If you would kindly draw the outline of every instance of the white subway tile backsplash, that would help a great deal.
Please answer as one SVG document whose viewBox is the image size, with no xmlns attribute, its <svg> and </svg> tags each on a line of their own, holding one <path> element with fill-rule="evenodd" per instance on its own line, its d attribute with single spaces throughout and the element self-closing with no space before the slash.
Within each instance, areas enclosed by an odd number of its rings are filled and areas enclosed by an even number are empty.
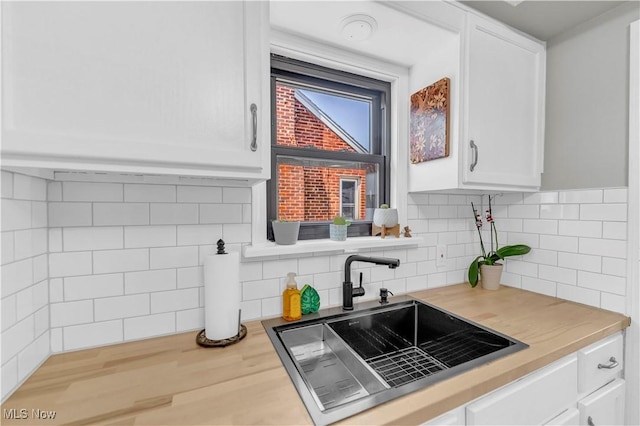
<svg viewBox="0 0 640 426">
<path fill-rule="evenodd" d="M 176 312 L 176 331 L 181 332 L 193 330 L 199 330 L 204 328 L 205 320 L 205 315 L 204 308 L 197 308 L 195 309 L 180 311 Z"/>
<path fill-rule="evenodd" d="M 42 307 L 42 308 L 35 312 L 34 319 L 34 330 L 35 328 L 34 336 L 39 336 L 48 331 L 50 327 L 49 318 L 50 320 L 50 312 L 48 302 L 50 301 L 46 300 L 46 305 Z"/>
<path fill-rule="evenodd" d="M 48 203 L 39 201 L 31 201 L 31 228 L 46 228 L 48 225 Z"/>
<path fill-rule="evenodd" d="M 524 194 L 524 198 L 523 200 L 524 204 L 557 204 L 559 201 L 559 194 L 556 192 L 541 192 L 537 193 L 530 193 Z"/>
<path fill-rule="evenodd" d="M 62 228 L 49 228 L 48 231 L 49 232 L 48 236 L 49 252 L 54 253 L 63 251 Z"/>
<path fill-rule="evenodd" d="M 177 198 L 176 192 L 177 194 L 176 186 L 172 185 L 160 185 L 138 184 L 124 184 L 124 202 L 176 202 Z"/>
<path fill-rule="evenodd" d="M 81 301 L 74 301 L 70 302 L 54 303 L 50 305 L 51 323 L 51 327 L 63 327 L 72 325 L 90 323 L 94 321 L 94 304 L 93 300 L 83 300 Z"/>
<path fill-rule="evenodd" d="M 550 235 L 558 234 L 558 221 L 554 220 L 542 219 L 523 219 L 523 232 L 527 233 L 546 234 L 552 234 Z"/>
<path fill-rule="evenodd" d="M 47 237 L 47 232 L 46 228 L 38 228 L 36 229 L 29 229 L 14 232 L 14 255 L 16 260 L 21 260 L 27 258 L 41 255 L 47 253 L 48 248 Z"/>
<path fill-rule="evenodd" d="M 49 271 L 48 254 L 43 254 L 33 258 L 33 282 L 36 283 L 47 279 L 49 275 Z"/>
<path fill-rule="evenodd" d="M 262 262 L 242 262 L 240 265 L 239 277 L 240 281 L 250 281 L 262 279 Z M 332 258 L 328 256 L 329 262 L 329 268 L 325 269 L 330 272 L 331 269 L 331 263 Z"/>
<path fill-rule="evenodd" d="M 49 303 L 48 285 L 48 281 L 44 281 L 20 291 L 16 296 L 17 320 L 21 320 L 26 317 L 33 314 L 40 309 Z"/>
<path fill-rule="evenodd" d="M 135 295 L 129 295 L 96 299 L 94 302 L 95 306 L 95 321 L 102 321 L 148 315 L 150 312 L 150 294 L 137 294 Z"/>
<path fill-rule="evenodd" d="M 242 300 L 248 300 L 261 299 L 275 297 L 281 294 L 280 279 L 269 279 L 271 280 L 249 281 L 242 283 Z M 302 283 L 299 283 L 299 289 L 301 289 Z"/>
<path fill-rule="evenodd" d="M 250 301 L 242 301 L 240 305 L 241 309 L 241 321 L 247 321 L 262 318 L 262 300 L 252 300 Z M 321 296 L 321 304 L 323 303 L 323 299 Z M 206 311 L 205 309 L 204 317 L 206 318 Z M 186 312 L 185 310 L 181 312 Z"/>
<path fill-rule="evenodd" d="M 580 219 L 584 220 L 620 221 L 627 221 L 627 204 L 594 204 L 592 205 L 580 205 Z"/>
<path fill-rule="evenodd" d="M 65 252 L 78 251 L 104 250 L 107 249 L 120 249 L 124 247 L 123 239 L 123 228 L 119 226 L 103 227 L 93 226 L 95 227 L 68 227 L 63 229 L 63 245 Z"/>
<path fill-rule="evenodd" d="M 194 186 L 177 186 L 177 203 L 222 203 L 222 188 L 218 187 Z"/>
<path fill-rule="evenodd" d="M 64 301 L 70 301 L 92 299 L 122 295 L 124 294 L 123 274 L 116 274 L 94 275 L 64 278 L 64 282 L 63 286 L 64 292 Z M 57 287 L 56 292 L 61 291 Z M 58 293 L 55 298 L 59 298 Z M 63 283 L 59 283 L 56 287 Z"/>
<path fill-rule="evenodd" d="M 48 357 L 50 346 L 49 333 L 45 333 L 38 337 L 18 355 L 18 380 L 22 381 L 27 378 L 30 373 L 34 370 Z"/>
<path fill-rule="evenodd" d="M 175 246 L 177 241 L 177 233 L 175 225 L 164 225 L 160 226 L 124 226 L 124 248 L 164 247 L 171 246 Z"/>
<path fill-rule="evenodd" d="M 177 332 L 176 331 L 176 322 L 175 313 L 171 312 L 172 313 L 166 313 L 134 318 L 129 318 L 124 320 L 124 339 L 129 340 L 140 339 L 154 336 L 158 336 Z"/>
<path fill-rule="evenodd" d="M 62 191 L 63 201 L 70 201 L 113 202 L 123 202 L 123 185 L 116 183 L 103 183 L 81 182 L 62 182 Z"/>
<path fill-rule="evenodd" d="M 627 277 L 627 263 L 626 259 L 616 258 L 602 257 L 602 273 L 604 274 L 617 276 L 622 277 Z"/>
<path fill-rule="evenodd" d="M 604 203 L 628 203 L 628 188 L 609 188 L 604 190 Z"/>
<path fill-rule="evenodd" d="M 97 322 L 89 324 L 67 327 L 64 329 L 63 340 L 63 349 L 67 351 L 111 344 L 123 341 L 123 325 L 122 320 L 112 320 L 114 321 Z"/>
<path fill-rule="evenodd" d="M 521 289 L 543 294 L 554 297 L 556 296 L 556 283 L 552 281 L 530 277 L 522 276 Z"/>
<path fill-rule="evenodd" d="M 544 204 L 540 206 L 540 218 L 545 219 L 555 219 L 574 220 L 580 218 L 580 205 L 574 204 L 560 204 L 556 205 L 550 204 Z"/>
<path fill-rule="evenodd" d="M 605 239 L 585 238 L 580 238 L 579 243 L 579 254 L 605 255 L 611 257 L 626 258 L 626 241 Z"/>
<path fill-rule="evenodd" d="M 14 295 L 3 297 L 0 304 L 1 308 L 0 314 L 1 322 L 0 324 L 3 331 L 16 323 L 18 319 L 17 312 L 17 297 L 14 293 Z"/>
<path fill-rule="evenodd" d="M 201 287 L 204 283 L 204 274 L 202 266 L 195 266 L 197 267 L 181 268 L 177 268 L 177 288 Z M 243 281 L 245 280 L 241 275 L 239 280 Z M 240 270 L 242 273 L 242 263 Z"/>
<path fill-rule="evenodd" d="M 602 258 L 597 255 L 592 255 L 558 252 L 558 266 L 573 269 L 600 273 L 602 270 L 601 266 L 602 262 Z"/>
<path fill-rule="evenodd" d="M 14 251 L 14 232 L 9 231 L 0 233 L 1 239 L 1 244 L 0 255 L 1 257 L 0 264 L 4 265 L 15 260 Z"/>
<path fill-rule="evenodd" d="M 198 266 L 198 246 L 187 246 L 185 247 L 176 247 L 154 248 L 150 248 L 150 268 L 154 269 L 177 268 Z"/>
<path fill-rule="evenodd" d="M 545 249 L 552 250 L 556 250 L 560 252 L 569 252 L 578 253 L 578 244 L 579 240 L 578 237 L 561 236 L 545 235 L 540 235 L 540 248 Z"/>
<path fill-rule="evenodd" d="M 93 274 L 105 274 L 119 272 L 141 271 L 149 269 L 149 249 L 124 249 L 122 250 L 113 250 L 97 251 L 93 252 Z"/>
<path fill-rule="evenodd" d="M 63 351 L 63 341 L 62 328 L 52 328 L 50 331 L 50 335 L 51 349 L 52 353 L 58 353 Z"/>
<path fill-rule="evenodd" d="M 510 258 L 504 261 L 506 268 L 505 268 L 508 272 L 517 274 L 525 276 L 536 277 L 538 276 L 538 271 L 539 267 L 544 267 L 544 265 L 539 265 Z"/>
<path fill-rule="evenodd" d="M 606 239 L 612 239 L 627 240 L 627 222 L 603 222 L 603 233 L 602 237 Z"/>
<path fill-rule="evenodd" d="M 559 282 L 567 284 L 575 285 L 577 281 L 577 271 L 573 269 L 544 265 L 538 265 L 538 277 L 545 280 L 550 281 Z"/>
<path fill-rule="evenodd" d="M 261 299 L 262 305 L 262 317 L 273 317 L 278 316 L 282 314 L 282 298 L 280 297 Z"/>
<path fill-rule="evenodd" d="M 177 246 L 192 245 L 213 245 L 223 236 L 223 225 L 219 224 L 213 225 L 177 225 Z"/>
<path fill-rule="evenodd" d="M 13 184 L 14 174 L 3 170 L 2 169 L 0 178 L 1 188 L 1 198 L 6 199 L 13 198 Z"/>
<path fill-rule="evenodd" d="M 324 272 L 329 271 L 331 267 L 331 262 L 329 257 L 320 257 L 302 258 L 298 260 L 298 273 L 302 275 L 320 273 Z"/>
<path fill-rule="evenodd" d="M 612 294 L 605 292 L 601 292 L 601 308 L 612 311 L 622 313 L 626 312 L 626 299 L 624 296 Z"/>
<path fill-rule="evenodd" d="M 559 228 L 558 232 L 560 235 L 584 237 L 591 237 L 598 238 L 602 237 L 602 222 L 598 221 L 587 221 L 565 220 L 561 220 L 558 222 Z"/>
<path fill-rule="evenodd" d="M 596 190 L 587 190 L 565 191 L 561 191 L 559 194 L 559 202 L 562 204 L 599 203 L 602 203 L 603 199 L 603 191 L 598 189 Z"/>
<path fill-rule="evenodd" d="M 53 279 L 49 279 L 49 303 L 60 302 L 64 302 L 64 282 L 62 278 L 55 278 Z"/>
<path fill-rule="evenodd" d="M 14 174 L 13 179 L 13 199 L 21 199 L 37 201 L 47 201 L 47 184 L 44 179 L 18 174 Z"/>
<path fill-rule="evenodd" d="M 525 258 L 527 262 L 534 263 L 541 265 L 547 265 L 556 266 L 558 263 L 558 252 L 553 250 L 536 249 L 532 249 L 526 256 Z"/>
<path fill-rule="evenodd" d="M 524 197 L 522 193 L 505 193 L 499 195 L 492 198 L 492 204 L 497 206 L 502 205 L 514 205 L 523 204 Z M 486 203 L 486 197 L 484 197 L 482 202 Z"/>
<path fill-rule="evenodd" d="M 251 188 L 244 188 L 226 187 L 222 189 L 223 193 L 223 203 L 227 204 L 240 203 L 251 203 Z"/>
<path fill-rule="evenodd" d="M 171 291 L 159 292 L 150 293 L 151 301 L 151 314 L 176 311 L 198 308 L 200 306 L 199 299 L 199 288 L 189 288 L 187 289 L 183 289 Z"/>
<path fill-rule="evenodd" d="M 149 205 L 146 203 L 93 203 L 93 226 L 124 225 L 148 225 L 150 222 Z"/>
<path fill-rule="evenodd" d="M 2 336 L 3 344 L 1 348 L 1 358 L 3 362 L 10 359 L 19 353 L 33 341 L 36 336 L 34 334 L 34 316 L 30 316 L 10 327 L 2 332 Z"/>
<path fill-rule="evenodd" d="M 49 274 L 51 278 L 85 275 L 89 275 L 93 273 L 100 273 L 92 269 L 92 252 L 63 252 L 61 253 L 51 253 L 49 256 Z"/>
<path fill-rule="evenodd" d="M 128 272 L 124 274 L 124 289 L 126 294 L 143 293 L 149 293 L 157 291 L 163 291 L 176 289 L 177 275 L 176 269 L 162 269 L 158 270 L 133 272 Z"/>
<path fill-rule="evenodd" d="M 508 208 L 508 218 L 536 219 L 540 217 L 540 209 L 538 205 L 510 205 Z"/>
<path fill-rule="evenodd" d="M 199 204 L 200 219 L 200 223 L 205 224 L 225 224 L 242 223 L 242 204 Z"/>
<path fill-rule="evenodd" d="M 198 224 L 198 204 L 179 204 L 157 203 L 150 204 L 150 223 L 154 225 L 166 225 L 189 224 Z"/>
<path fill-rule="evenodd" d="M 47 201 L 51 202 L 54 201 L 60 202 L 63 201 L 62 192 L 62 182 L 49 181 L 47 187 Z"/>
<path fill-rule="evenodd" d="M 611 276 L 583 271 L 578 271 L 578 279 L 577 283 L 579 287 L 583 287 L 605 292 L 621 295 L 625 295 L 626 291 L 626 278 L 623 277 Z"/>
<path fill-rule="evenodd" d="M 1 227 L 2 231 L 10 231 L 22 229 L 27 229 L 31 228 L 31 207 L 32 203 L 30 201 L 7 199 L 2 199 L 1 220 Z"/>
</svg>

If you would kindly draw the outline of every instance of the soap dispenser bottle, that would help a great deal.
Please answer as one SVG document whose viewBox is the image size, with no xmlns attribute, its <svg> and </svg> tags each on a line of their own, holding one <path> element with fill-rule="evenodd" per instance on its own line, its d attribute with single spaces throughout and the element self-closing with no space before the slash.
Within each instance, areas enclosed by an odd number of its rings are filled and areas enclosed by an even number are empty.
<svg viewBox="0 0 640 426">
<path fill-rule="evenodd" d="M 292 272 L 287 274 L 288 279 L 286 288 L 283 294 L 283 318 L 288 321 L 300 320 L 302 316 L 301 309 L 301 297 L 295 279 L 296 274 Z"/>
</svg>

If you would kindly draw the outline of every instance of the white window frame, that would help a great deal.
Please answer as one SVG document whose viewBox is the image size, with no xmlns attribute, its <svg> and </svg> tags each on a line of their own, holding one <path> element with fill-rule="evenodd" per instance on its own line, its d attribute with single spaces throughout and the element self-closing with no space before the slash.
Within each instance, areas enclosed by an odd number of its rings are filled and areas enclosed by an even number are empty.
<svg viewBox="0 0 640 426">
<path fill-rule="evenodd" d="M 344 190 L 343 185 L 344 182 L 354 182 L 354 201 L 353 205 L 354 211 L 354 216 L 353 220 L 357 220 L 361 219 L 359 214 L 360 194 L 360 184 L 361 186 L 360 178 L 354 177 L 340 177 L 340 215 L 344 216 L 342 196 Z"/>
</svg>

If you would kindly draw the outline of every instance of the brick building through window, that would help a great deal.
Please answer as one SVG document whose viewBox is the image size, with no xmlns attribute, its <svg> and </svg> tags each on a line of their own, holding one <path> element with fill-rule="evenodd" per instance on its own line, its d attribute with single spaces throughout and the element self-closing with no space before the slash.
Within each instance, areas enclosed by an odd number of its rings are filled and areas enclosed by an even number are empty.
<svg viewBox="0 0 640 426">
<path fill-rule="evenodd" d="M 367 220 L 367 184 L 374 185 L 373 181 L 376 174 L 375 166 L 364 163 L 352 166 L 348 162 L 331 164 L 324 162 L 305 161 L 292 158 L 277 165 L 278 199 L 278 218 L 282 220 L 298 220 L 307 222 L 332 220 L 336 216 L 342 216 L 351 220 Z M 276 131 L 277 145 L 315 150 L 360 153 L 366 152 L 362 146 L 306 96 L 304 90 L 283 84 L 276 83 Z"/>
</svg>

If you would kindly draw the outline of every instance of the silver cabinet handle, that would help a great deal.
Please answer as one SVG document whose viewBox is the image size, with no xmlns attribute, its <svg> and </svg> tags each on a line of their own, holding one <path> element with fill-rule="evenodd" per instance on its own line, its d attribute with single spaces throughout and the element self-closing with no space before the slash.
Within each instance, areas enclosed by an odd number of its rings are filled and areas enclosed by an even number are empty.
<svg viewBox="0 0 640 426">
<path fill-rule="evenodd" d="M 619 364 L 614 356 L 609 359 L 609 364 L 598 364 L 597 368 L 600 369 L 612 369 L 618 366 Z"/>
<path fill-rule="evenodd" d="M 593 421 L 591 416 L 589 416 L 587 420 L 587 422 L 588 426 L 595 426 L 595 423 Z"/>
<path fill-rule="evenodd" d="M 250 149 L 255 152 L 257 149 L 257 107 L 255 103 L 250 104 L 250 109 L 252 116 L 252 139 Z"/>
<path fill-rule="evenodd" d="M 478 148 L 476 144 L 475 144 L 473 140 L 470 141 L 470 146 L 474 153 L 472 164 L 470 166 L 470 171 L 473 172 L 476 165 L 477 165 L 478 161 Z"/>
</svg>

